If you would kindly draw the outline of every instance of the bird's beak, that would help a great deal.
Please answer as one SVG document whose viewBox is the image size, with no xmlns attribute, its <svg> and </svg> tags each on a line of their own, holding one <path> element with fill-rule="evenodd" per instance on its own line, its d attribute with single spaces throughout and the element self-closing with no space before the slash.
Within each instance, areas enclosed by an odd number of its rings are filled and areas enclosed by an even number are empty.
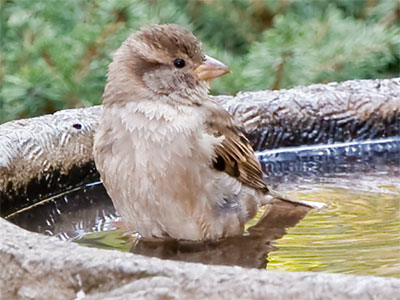
<svg viewBox="0 0 400 300">
<path fill-rule="evenodd" d="M 209 81 L 217 77 L 219 77 L 231 71 L 230 70 L 226 65 L 225 65 L 219 61 L 213 58 L 206 55 L 205 58 L 201 64 L 195 69 L 195 73 L 197 76 L 199 80 L 208 81 Z"/>
</svg>

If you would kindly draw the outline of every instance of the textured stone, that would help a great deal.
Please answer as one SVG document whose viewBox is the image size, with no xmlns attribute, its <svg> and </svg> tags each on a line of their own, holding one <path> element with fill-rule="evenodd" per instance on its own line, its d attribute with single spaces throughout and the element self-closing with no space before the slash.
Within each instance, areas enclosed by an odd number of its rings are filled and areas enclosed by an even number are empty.
<svg viewBox="0 0 400 300">
<path fill-rule="evenodd" d="M 288 90 L 249 92 L 243 92 L 234 97 L 220 96 L 219 100 L 230 113 L 243 122 L 246 132 L 254 147 L 258 150 L 268 149 L 285 146 L 291 146 L 313 144 L 322 144 L 381 138 L 393 136 L 400 136 L 400 78 L 380 80 L 353 80 L 339 83 L 315 84 L 308 86 L 301 86 Z"/>
<path fill-rule="evenodd" d="M 239 120 L 243 122 L 245 130 L 255 148 L 261 150 L 278 147 L 322 143 L 327 143 L 395 136 L 400 136 L 400 78 L 380 80 L 353 80 L 340 83 L 316 84 L 304 87 L 298 87 L 288 90 L 251 92 L 239 93 L 236 97 L 228 96 L 219 96 L 214 98 L 219 102 Z M 36 118 L 14 121 L 0 125 L 0 192 L 17 189 L 21 186 L 27 185 L 33 178 L 41 178 L 56 170 L 66 175 L 74 165 L 81 165 L 93 161 L 92 151 L 93 135 L 96 128 L 101 106 L 88 108 L 66 110 Z"/>
<path fill-rule="evenodd" d="M 26 231 L 0 218 L 1 237 L 0 252 L 0 285 L 1 299 L 76 299 L 79 295 L 80 299 L 278 299 L 397 299 L 400 286 L 400 279 L 350 275 L 304 272 L 292 273 L 260 270 L 237 267 L 211 266 L 193 263 L 188 263 L 150 258 L 114 250 L 104 250 L 83 247 L 73 243 L 66 243 L 53 238 Z"/>
</svg>

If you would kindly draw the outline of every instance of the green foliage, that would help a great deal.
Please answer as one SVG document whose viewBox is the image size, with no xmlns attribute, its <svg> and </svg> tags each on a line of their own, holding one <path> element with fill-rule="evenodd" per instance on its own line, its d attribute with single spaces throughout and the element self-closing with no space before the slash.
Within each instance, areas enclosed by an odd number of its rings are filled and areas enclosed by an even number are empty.
<svg viewBox="0 0 400 300">
<path fill-rule="evenodd" d="M 66 108 L 88 106 L 101 103 L 101 96 L 106 78 L 107 66 L 111 60 L 113 52 L 130 33 L 144 25 L 159 23 L 178 23 L 191 29 L 203 42 L 205 51 L 231 66 L 232 73 L 214 81 L 212 92 L 218 94 L 234 94 L 241 90 L 277 89 L 318 82 L 338 81 L 357 78 L 377 78 L 398 76 L 400 59 L 399 2 L 391 0 L 218 0 L 172 0 L 168 1 L 118 0 L 71 0 L 67 1 L 49 0 L 0 0 L 1 18 L 0 51 L 0 123 L 13 119 L 34 116 Z"/>
<path fill-rule="evenodd" d="M 274 29 L 265 31 L 260 41 L 253 44 L 250 49 L 247 62 L 244 67 L 244 76 L 247 80 L 249 89 L 278 89 L 282 87 L 289 87 L 301 84 L 310 84 L 316 82 L 342 81 L 353 78 L 375 78 L 388 76 L 388 65 L 397 60 L 400 48 L 400 33 L 397 28 L 387 29 L 381 24 L 368 23 L 344 16 L 337 8 L 330 6 L 323 15 L 311 18 L 306 21 L 297 15 L 290 13 L 278 16 L 274 20 Z"/>
</svg>

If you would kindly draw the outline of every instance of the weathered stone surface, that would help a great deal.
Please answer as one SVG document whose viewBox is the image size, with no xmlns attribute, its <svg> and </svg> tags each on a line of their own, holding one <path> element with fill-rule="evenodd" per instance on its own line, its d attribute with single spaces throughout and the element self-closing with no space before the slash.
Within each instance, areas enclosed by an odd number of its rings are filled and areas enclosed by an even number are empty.
<svg viewBox="0 0 400 300">
<path fill-rule="evenodd" d="M 0 126 L 0 192 L 6 189 L 8 182 L 18 183 L 23 185 L 28 183 L 30 179 L 58 169 L 63 173 L 68 173 L 74 165 L 80 165 L 92 160 L 93 136 L 94 131 L 98 123 L 98 118 L 102 107 L 98 106 L 84 109 L 75 109 L 59 111 L 54 114 L 30 119 L 26 119 L 9 122 Z"/>
<path fill-rule="evenodd" d="M 353 80 L 339 83 L 319 84 L 298 87 L 288 90 L 249 92 L 240 93 L 235 97 L 218 97 L 219 101 L 238 119 L 244 123 L 247 134 L 256 150 L 262 150 L 285 146 L 320 144 L 400 136 L 400 78 L 381 80 Z"/>
<path fill-rule="evenodd" d="M 353 276 L 349 275 L 305 272 L 291 273 L 249 269 L 237 267 L 210 266 L 199 264 L 167 261 L 111 250 L 104 250 L 82 247 L 76 244 L 62 242 L 56 239 L 28 232 L 0 218 L 1 237 L 0 252 L 0 283 L 1 299 L 76 299 L 79 295 L 80 299 L 358 299 L 396 299 L 400 286 L 400 280 L 392 278 Z"/>
<path fill-rule="evenodd" d="M 400 136 L 400 78 L 381 80 L 353 80 L 340 83 L 316 84 L 305 87 L 298 87 L 288 90 L 239 93 L 236 97 L 220 96 L 214 98 L 219 102 L 239 120 L 243 122 L 245 129 L 255 148 L 260 150 L 284 146 L 290 146 L 307 144 L 339 142 L 391 136 Z M 21 186 L 26 186 L 33 179 L 40 179 L 55 171 L 65 175 L 76 165 L 82 165 L 93 161 L 92 153 L 93 135 L 96 128 L 101 107 L 90 107 L 92 108 L 66 110 L 37 118 L 14 121 L 0 125 L 0 194 L 13 192 Z"/>
<path fill-rule="evenodd" d="M 98 123 L 101 106 L 82 109 L 76 109 L 66 110 L 36 118 L 13 121 L 0 126 L 0 194 L 1 216 L 4 216 L 33 203 L 42 197 L 50 195 L 56 191 L 64 190 L 73 186 L 92 181 L 99 177 L 94 164 L 92 151 L 93 145 L 93 135 Z"/>
</svg>

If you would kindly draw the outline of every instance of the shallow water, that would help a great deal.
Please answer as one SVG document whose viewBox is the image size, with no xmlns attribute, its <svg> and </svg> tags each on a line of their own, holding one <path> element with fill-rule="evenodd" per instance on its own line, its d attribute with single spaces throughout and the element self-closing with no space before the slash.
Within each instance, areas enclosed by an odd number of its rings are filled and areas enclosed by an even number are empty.
<svg viewBox="0 0 400 300">
<path fill-rule="evenodd" d="M 367 275 L 392 276 L 400 277 L 400 181 L 396 178 L 388 178 L 380 180 L 368 181 L 343 181 L 333 184 L 304 185 L 300 187 L 290 195 L 300 199 L 325 202 L 328 206 L 321 210 L 313 210 L 295 227 L 289 229 L 287 235 L 276 242 L 276 246 L 279 250 L 270 253 L 268 269 L 298 271 L 321 271 Z"/>
<path fill-rule="evenodd" d="M 324 208 L 317 210 L 289 203 L 277 201 L 259 211 L 258 216 L 248 224 L 246 233 L 240 236 L 213 242 L 194 243 L 182 241 L 151 242 L 140 240 L 137 236 L 126 233 L 101 183 L 95 183 L 77 188 L 43 200 L 38 204 L 6 217 L 10 221 L 29 230 L 55 236 L 62 240 L 73 241 L 86 246 L 122 250 L 159 258 L 227 265 L 239 265 L 244 267 L 294 271 L 323 271 L 367 275 L 390 276 L 400 277 L 400 169 L 399 156 L 395 152 L 394 156 L 375 156 L 379 163 L 368 158 L 368 163 L 358 160 L 342 161 L 339 169 L 337 161 L 330 160 L 336 167 L 329 166 L 329 160 L 322 165 L 318 176 L 307 176 L 310 166 L 314 173 L 319 170 L 307 160 L 303 159 L 302 170 L 297 169 L 293 170 L 293 163 L 285 164 L 284 160 L 265 166 L 266 171 L 274 169 L 269 179 L 276 189 L 295 199 L 321 202 L 326 204 Z M 316 161 L 315 156 L 307 156 Z M 289 156 L 284 153 L 285 159 Z"/>
<path fill-rule="evenodd" d="M 282 184 L 277 187 L 292 198 L 322 202 L 327 204 L 323 209 L 313 210 L 282 202 L 273 203 L 268 211 L 260 210 L 257 218 L 251 222 L 247 233 L 242 236 L 209 243 L 171 242 L 144 242 L 124 231 L 105 191 L 101 184 L 93 184 L 62 195 L 7 219 L 29 230 L 56 236 L 63 240 L 72 240 L 83 245 L 108 249 L 117 249 L 160 258 L 228 265 L 239 265 L 244 267 L 296 271 L 324 271 L 368 275 L 391 276 L 400 277 L 400 183 L 398 178 L 386 175 L 378 177 L 374 174 L 360 178 L 350 178 L 331 177 L 317 183 Z M 265 217 L 256 227 L 252 227 L 265 212 Z"/>
</svg>

